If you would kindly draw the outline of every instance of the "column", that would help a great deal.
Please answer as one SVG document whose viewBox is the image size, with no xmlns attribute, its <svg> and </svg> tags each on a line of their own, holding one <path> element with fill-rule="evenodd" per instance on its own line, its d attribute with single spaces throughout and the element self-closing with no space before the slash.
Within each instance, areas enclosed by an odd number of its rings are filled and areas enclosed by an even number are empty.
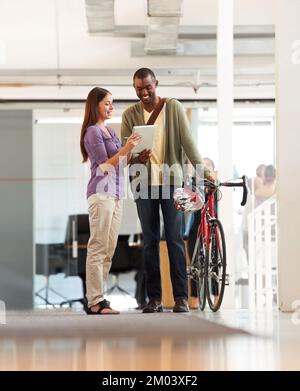
<svg viewBox="0 0 300 391">
<path fill-rule="evenodd" d="M 219 179 L 222 181 L 231 178 L 233 173 L 232 154 L 232 138 L 233 108 L 234 100 L 233 93 L 234 79 L 233 81 L 234 69 L 233 34 L 234 21 L 233 20 L 234 12 L 233 8 L 234 3 L 233 0 L 218 0 L 218 7 L 217 47 L 217 70 L 218 90 L 217 94 L 218 122 L 219 150 L 219 162 L 218 166 L 219 172 Z M 226 238 L 227 256 L 227 272 L 229 276 L 230 285 L 226 287 L 222 308 L 235 308 L 234 298 L 235 288 L 234 263 L 234 241 L 233 218 L 233 199 L 232 190 L 223 188 L 222 191 L 223 194 L 219 209 L 219 216 L 223 224 Z"/>
<path fill-rule="evenodd" d="M 299 238 L 300 232 L 299 224 L 300 218 L 300 209 L 299 205 L 300 193 L 300 155 L 299 151 L 300 139 L 300 111 L 299 107 L 300 97 L 300 25 L 299 21 L 300 11 L 300 0 L 276 0 L 276 111 L 277 133 L 276 139 L 277 145 L 277 187 L 278 219 L 278 300 L 279 308 L 283 311 L 290 311 L 298 305 L 300 307 L 300 242 Z"/>
</svg>

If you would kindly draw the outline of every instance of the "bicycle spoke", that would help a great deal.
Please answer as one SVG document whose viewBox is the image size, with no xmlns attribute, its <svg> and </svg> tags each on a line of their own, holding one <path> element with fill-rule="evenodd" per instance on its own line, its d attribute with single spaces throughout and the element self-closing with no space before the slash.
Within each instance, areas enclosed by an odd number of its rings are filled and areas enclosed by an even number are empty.
<svg viewBox="0 0 300 391">
<path fill-rule="evenodd" d="M 208 254 L 207 253 L 208 260 L 207 283 L 207 299 L 210 307 L 213 311 L 217 311 L 220 307 L 223 298 L 226 276 L 226 258 L 225 241 L 223 229 L 221 223 L 215 218 L 211 225 L 210 234 L 210 240 Z"/>
<path fill-rule="evenodd" d="M 195 281 L 197 289 L 197 293 L 199 300 L 199 309 L 204 310 L 206 302 L 206 290 L 205 267 L 205 247 L 204 249 L 202 235 L 196 243 L 197 248 L 195 248 L 193 259 L 190 268 L 190 272 L 191 278 Z"/>
</svg>

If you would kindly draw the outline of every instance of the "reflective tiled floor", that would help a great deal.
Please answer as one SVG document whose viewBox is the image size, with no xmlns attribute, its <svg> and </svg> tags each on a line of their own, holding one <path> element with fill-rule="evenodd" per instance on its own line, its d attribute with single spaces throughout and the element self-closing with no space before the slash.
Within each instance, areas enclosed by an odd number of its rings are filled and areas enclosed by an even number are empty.
<svg viewBox="0 0 300 391">
<path fill-rule="evenodd" d="M 223 310 L 215 314 L 208 312 L 202 313 L 194 312 L 187 315 L 191 317 L 203 317 L 212 321 L 250 331 L 250 334 L 227 334 L 223 335 L 211 334 L 198 337 L 173 337 L 166 335 L 153 337 L 149 336 L 131 336 L 119 338 L 117 334 L 106 337 L 39 337 L 0 337 L 0 370 L 160 370 L 300 370 L 300 326 L 293 322 L 291 314 L 257 312 L 253 313 L 246 310 L 235 311 Z M 137 316 L 146 316 L 137 313 L 132 319 Z"/>
</svg>

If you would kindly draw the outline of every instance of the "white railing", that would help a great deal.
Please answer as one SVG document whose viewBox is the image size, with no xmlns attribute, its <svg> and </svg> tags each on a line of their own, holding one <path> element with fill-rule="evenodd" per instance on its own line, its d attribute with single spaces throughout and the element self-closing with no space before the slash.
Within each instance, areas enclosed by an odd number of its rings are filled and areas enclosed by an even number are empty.
<svg viewBox="0 0 300 391">
<path fill-rule="evenodd" d="M 249 252 L 248 256 L 249 262 L 249 309 L 258 309 L 262 308 L 271 309 L 277 304 L 277 231 L 276 227 L 277 213 L 277 208 L 276 197 L 274 196 L 265 201 L 251 212 L 248 216 L 249 248 Z"/>
</svg>

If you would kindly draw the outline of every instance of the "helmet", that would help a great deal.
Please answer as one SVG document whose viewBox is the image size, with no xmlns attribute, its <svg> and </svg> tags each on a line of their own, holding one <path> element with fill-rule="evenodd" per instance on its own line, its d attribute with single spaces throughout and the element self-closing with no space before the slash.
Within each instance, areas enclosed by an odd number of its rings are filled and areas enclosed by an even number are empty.
<svg viewBox="0 0 300 391">
<path fill-rule="evenodd" d="M 203 199 L 205 199 L 197 188 L 194 192 L 189 188 L 178 188 L 174 191 L 173 198 L 174 204 L 176 208 L 177 209 L 184 212 L 193 212 L 201 209 L 204 203 Z"/>
</svg>

